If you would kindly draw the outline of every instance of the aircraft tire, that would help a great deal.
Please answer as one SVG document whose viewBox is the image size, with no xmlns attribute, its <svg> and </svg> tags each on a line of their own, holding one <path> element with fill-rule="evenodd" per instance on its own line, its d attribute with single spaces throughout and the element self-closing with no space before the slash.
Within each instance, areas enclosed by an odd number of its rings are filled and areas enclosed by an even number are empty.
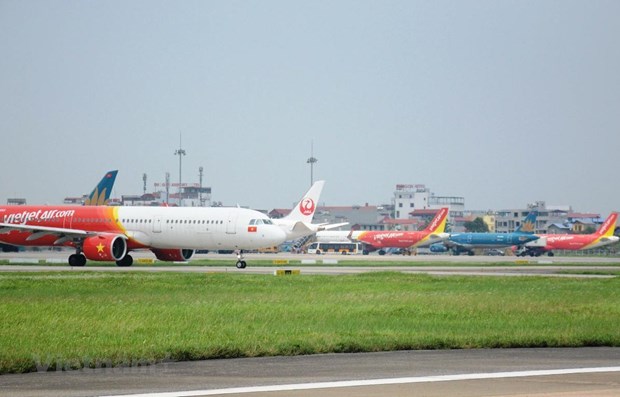
<svg viewBox="0 0 620 397">
<path fill-rule="evenodd" d="M 247 264 L 245 261 L 237 261 L 236 266 L 238 269 L 242 269 L 246 268 Z"/>
<path fill-rule="evenodd" d="M 81 267 L 85 266 L 86 262 L 86 257 L 80 254 L 71 254 L 68 260 L 70 266 L 75 267 Z"/>
<path fill-rule="evenodd" d="M 133 259 L 131 255 L 124 255 L 126 256 L 121 259 L 122 260 L 116 261 L 117 266 L 122 267 L 127 267 L 132 266 L 133 262 Z"/>
<path fill-rule="evenodd" d="M 553 257 L 554 255 L 555 254 L 551 251 L 549 251 L 548 254 L 549 257 Z"/>
</svg>

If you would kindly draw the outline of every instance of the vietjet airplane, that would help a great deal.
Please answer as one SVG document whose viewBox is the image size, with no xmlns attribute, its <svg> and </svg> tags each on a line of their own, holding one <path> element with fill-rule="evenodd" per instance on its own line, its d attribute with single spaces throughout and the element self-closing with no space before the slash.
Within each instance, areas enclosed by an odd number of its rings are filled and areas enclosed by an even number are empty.
<svg viewBox="0 0 620 397">
<path fill-rule="evenodd" d="M 258 211 L 240 208 L 208 207 L 141 207 L 73 206 L 0 206 L 0 242 L 18 246 L 68 246 L 76 248 L 76 253 L 70 256 L 68 261 L 71 266 L 85 266 L 86 260 L 99 261 L 115 261 L 118 266 L 131 266 L 133 262 L 130 251 L 144 249 L 150 249 L 158 259 L 165 261 L 188 261 L 196 249 L 239 250 L 237 268 L 246 268 L 246 263 L 243 259 L 243 251 L 279 245 L 292 236 L 301 236 L 323 226 L 306 223 L 307 217 L 312 218 L 316 206 L 307 204 L 317 202 L 324 182 L 320 181 L 319 188 L 313 186 L 292 212 L 291 216 L 277 225 L 266 215 Z M 297 220 L 296 211 L 301 211 L 305 219 Z"/>
<path fill-rule="evenodd" d="M 517 251 L 517 255 L 523 256 L 527 255 L 534 256 L 539 256 L 546 252 L 548 256 L 554 256 L 553 250 L 582 250 L 596 248 L 619 241 L 620 238 L 614 235 L 618 213 L 613 211 L 595 233 L 589 234 L 540 234 L 541 240 L 546 240 L 546 244 L 539 246 L 529 246 L 526 244 L 521 250 Z"/>
<path fill-rule="evenodd" d="M 450 236 L 444 232 L 447 220 L 449 209 L 444 206 L 435 216 L 427 227 L 421 231 L 339 231 L 317 232 L 317 241 L 331 242 L 338 241 L 343 241 L 344 238 L 349 241 L 358 241 L 367 244 L 368 251 L 372 251 L 385 248 L 396 248 L 411 249 L 416 247 L 430 245 L 444 240 Z"/>
</svg>

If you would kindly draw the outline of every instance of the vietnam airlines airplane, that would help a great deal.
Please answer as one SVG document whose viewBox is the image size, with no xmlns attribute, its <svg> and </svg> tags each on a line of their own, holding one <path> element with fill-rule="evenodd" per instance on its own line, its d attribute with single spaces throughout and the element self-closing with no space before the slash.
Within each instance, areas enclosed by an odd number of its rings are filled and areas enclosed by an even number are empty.
<svg viewBox="0 0 620 397">
<path fill-rule="evenodd" d="M 595 233 L 589 234 L 540 234 L 541 240 L 546 240 L 546 244 L 539 246 L 528 246 L 528 243 L 521 249 L 517 251 L 517 255 L 522 256 L 528 255 L 533 256 L 539 256 L 546 252 L 548 256 L 554 256 L 553 250 L 582 250 L 596 248 L 619 241 L 620 238 L 614 235 L 618 214 L 613 211 Z"/>
<path fill-rule="evenodd" d="M 317 241 L 331 242 L 338 241 L 345 239 L 349 241 L 358 241 L 366 244 L 368 251 L 373 251 L 386 248 L 396 248 L 411 249 L 416 247 L 430 245 L 444 240 L 449 237 L 445 230 L 449 208 L 441 208 L 426 228 L 421 231 L 330 231 L 317 233 Z"/>
<path fill-rule="evenodd" d="M 528 243 L 539 239 L 539 235 L 534 235 L 537 212 L 531 211 L 526 217 L 518 228 L 512 233 L 484 233 L 480 232 L 474 233 L 455 233 L 450 235 L 448 239 L 443 244 L 447 247 L 452 249 L 454 255 L 458 255 L 463 252 L 469 255 L 474 255 L 474 248 L 505 248 L 513 246 L 522 246 Z"/>
</svg>

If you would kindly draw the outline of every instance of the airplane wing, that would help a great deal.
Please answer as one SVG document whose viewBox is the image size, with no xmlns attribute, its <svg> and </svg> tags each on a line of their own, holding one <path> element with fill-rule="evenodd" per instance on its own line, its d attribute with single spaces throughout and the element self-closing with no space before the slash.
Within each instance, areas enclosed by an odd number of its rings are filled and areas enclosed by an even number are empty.
<svg viewBox="0 0 620 397">
<path fill-rule="evenodd" d="M 26 239 L 30 241 L 50 235 L 55 235 L 60 238 L 54 244 L 61 244 L 76 238 L 86 238 L 102 234 L 99 232 L 86 231 L 78 229 L 59 228 L 33 225 L 18 224 L 0 223 L 0 234 L 6 234 L 13 230 L 33 233 Z M 124 234 L 118 234 L 123 238 L 128 238 Z"/>
<path fill-rule="evenodd" d="M 449 233 L 433 233 L 428 236 L 430 240 L 431 239 L 445 240 L 449 238 Z"/>
<path fill-rule="evenodd" d="M 446 247 L 451 248 L 455 248 L 453 247 L 465 249 L 470 249 L 473 247 L 469 244 L 465 244 L 456 242 L 448 238 L 442 241 L 442 242 Z"/>
<path fill-rule="evenodd" d="M 29 231 L 35 233 L 56 234 L 69 234 L 74 235 L 77 237 L 82 237 L 90 235 L 94 235 L 98 233 L 96 233 L 75 229 L 70 229 L 49 227 L 32 225 L 20 224 L 14 224 L 0 223 L 0 234 L 7 233 L 13 230 L 25 231 Z"/>
</svg>

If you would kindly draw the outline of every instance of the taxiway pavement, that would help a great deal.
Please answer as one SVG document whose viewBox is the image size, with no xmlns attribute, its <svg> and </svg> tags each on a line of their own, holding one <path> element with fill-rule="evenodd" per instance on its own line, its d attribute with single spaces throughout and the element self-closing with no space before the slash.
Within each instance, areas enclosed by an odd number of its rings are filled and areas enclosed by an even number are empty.
<svg viewBox="0 0 620 397">
<path fill-rule="evenodd" d="M 409 396 L 413 395 L 436 396 L 461 396 L 616 396 L 620 395 L 620 348 L 497 349 L 425 351 L 409 351 L 345 354 L 334 354 L 288 357 L 271 357 L 213 360 L 194 362 L 163 363 L 144 367 L 84 369 L 75 371 L 42 372 L 26 374 L 0 376 L 0 396 L 32 397 L 47 396 L 167 396 L 235 395 L 252 396 Z"/>
</svg>

